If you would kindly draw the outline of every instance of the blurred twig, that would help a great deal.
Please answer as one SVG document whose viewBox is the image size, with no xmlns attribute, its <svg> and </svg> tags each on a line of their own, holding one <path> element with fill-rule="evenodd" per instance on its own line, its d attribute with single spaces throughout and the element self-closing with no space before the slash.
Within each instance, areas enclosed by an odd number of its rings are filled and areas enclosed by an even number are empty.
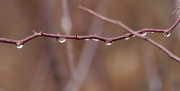
<svg viewBox="0 0 180 91">
<path fill-rule="evenodd" d="M 46 80 L 49 72 L 50 70 L 50 63 L 49 65 L 50 61 L 49 56 L 46 56 L 49 54 L 43 53 L 41 56 L 40 61 L 34 74 L 31 85 L 30 84 L 30 88 L 29 91 L 43 91 L 43 90 L 45 83 Z"/>
<path fill-rule="evenodd" d="M 148 44 L 143 43 L 142 48 L 143 61 L 145 69 L 146 76 L 149 88 L 149 91 L 162 91 L 162 82 L 160 78 L 160 74 L 158 72 L 158 68 L 157 64 L 155 60 L 155 55 L 153 55 L 153 49 L 147 45 Z"/>
<path fill-rule="evenodd" d="M 99 42 L 87 41 L 89 42 L 85 42 L 85 44 L 79 60 L 78 62 L 79 62 L 75 70 L 75 74 L 78 84 L 78 85 L 80 88 L 85 79 L 89 71 L 90 67 L 92 63 L 93 58 Z M 102 34 L 103 22 L 104 21 L 101 21 L 95 18 L 93 18 L 92 21 L 90 29 L 88 34 L 90 34 L 88 35 L 96 33 L 100 35 Z M 105 5 L 99 5 L 96 10 L 104 14 L 106 14 L 108 6 L 108 1 L 110 0 L 103 1 L 105 2 Z M 69 82 L 65 88 L 65 91 L 72 91 L 73 85 L 72 86 L 72 81 L 69 81 Z M 96 31 L 97 30 L 99 31 Z"/>
<path fill-rule="evenodd" d="M 42 56 L 35 72 L 32 82 L 30 86 L 30 91 L 43 91 L 44 88 L 46 83 L 46 80 L 50 71 L 51 67 L 51 63 L 55 62 L 56 61 L 57 61 L 56 57 L 55 53 L 56 54 L 54 50 L 56 49 L 53 47 L 52 46 L 53 42 L 48 39 L 49 40 L 46 40 L 44 48 L 47 50 L 43 51 L 45 55 L 42 55 Z M 52 32 L 53 30 L 53 23 L 54 23 L 53 19 L 54 15 L 54 11 L 52 10 L 54 10 L 52 6 L 54 6 L 55 2 L 55 0 L 46 0 L 44 1 L 43 2 L 43 16 L 42 18 L 44 22 L 42 23 L 45 27 L 45 30 L 44 31 L 48 32 Z M 33 30 L 34 34 L 41 35 L 41 33 L 37 33 L 34 31 Z M 22 44 L 18 43 L 17 42 L 17 47 L 19 44 L 19 46 Z M 32 38 L 30 37 L 29 37 L 30 39 Z"/>
<path fill-rule="evenodd" d="M 180 6 L 176 8 L 172 13 L 172 14 L 177 13 L 179 12 Z"/>
<path fill-rule="evenodd" d="M 68 35 L 71 34 L 72 26 L 72 22 L 69 11 L 68 2 L 67 0 L 62 0 L 62 10 L 63 8 L 62 12 L 63 10 L 62 14 L 61 23 L 62 29 L 65 33 L 66 34 Z M 74 55 L 72 49 L 73 48 L 71 40 L 68 40 L 66 45 L 67 51 L 67 53 L 70 55 L 67 55 L 68 59 L 68 62 L 69 66 L 72 79 L 73 85 L 74 85 L 72 91 L 79 91 L 79 87 L 77 83 L 77 78 L 76 80 L 74 69 L 75 69 L 74 64 Z"/>
</svg>

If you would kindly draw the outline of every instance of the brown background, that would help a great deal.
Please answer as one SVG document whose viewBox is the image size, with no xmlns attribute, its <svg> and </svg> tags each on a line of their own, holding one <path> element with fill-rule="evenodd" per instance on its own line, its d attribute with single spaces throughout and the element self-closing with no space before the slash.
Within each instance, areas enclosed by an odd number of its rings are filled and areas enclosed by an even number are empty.
<svg viewBox="0 0 180 91">
<path fill-rule="evenodd" d="M 22 49 L 17 49 L 15 45 L 3 43 L 0 43 L 0 91 L 75 91 L 73 90 L 65 90 L 69 81 L 72 80 L 72 76 L 70 72 L 70 68 L 68 62 L 68 55 L 74 55 L 73 60 L 75 63 L 75 67 L 77 67 L 80 59 L 83 57 L 83 54 L 87 56 L 84 60 L 90 60 L 92 63 L 89 70 L 85 70 L 88 74 L 83 82 L 79 87 L 79 91 L 180 91 L 180 64 L 171 59 L 169 59 L 167 55 L 157 48 L 141 39 L 137 38 L 133 38 L 129 40 L 122 40 L 115 42 L 110 46 L 106 46 L 104 42 L 84 41 L 71 40 L 72 48 L 71 52 L 67 52 L 68 47 L 67 42 L 62 44 L 56 42 L 52 39 L 41 37 L 32 40 L 25 44 Z M 172 0 L 68 0 L 68 4 L 72 25 L 71 35 L 82 35 L 97 34 L 106 37 L 115 37 L 124 34 L 124 30 L 120 27 L 106 22 L 102 22 L 97 18 L 88 13 L 78 9 L 78 4 L 89 8 L 103 15 L 113 19 L 121 21 L 134 30 L 140 30 L 142 25 L 145 28 L 160 28 L 165 29 L 170 27 L 177 18 L 177 16 L 170 14 L 175 8 L 175 2 Z M 54 33 L 58 32 L 61 34 L 66 34 L 61 27 L 62 7 L 62 0 L 0 0 L 0 38 L 16 39 L 19 40 L 33 34 L 32 30 L 50 33 Z M 146 35 L 161 44 L 175 54 L 180 57 L 180 52 L 178 34 L 179 29 L 177 27 L 168 39 L 161 34 L 155 33 Z M 82 54 L 82 51 L 86 45 L 90 50 Z M 91 53 L 92 49 L 96 52 Z M 88 65 L 84 63 L 85 68 Z M 94 31 L 90 33 L 89 31 Z"/>
</svg>

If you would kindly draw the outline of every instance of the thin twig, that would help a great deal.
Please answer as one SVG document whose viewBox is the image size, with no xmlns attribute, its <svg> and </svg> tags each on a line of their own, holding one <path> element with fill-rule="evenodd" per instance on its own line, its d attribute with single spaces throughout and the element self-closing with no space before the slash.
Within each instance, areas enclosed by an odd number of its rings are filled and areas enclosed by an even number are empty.
<svg viewBox="0 0 180 91">
<path fill-rule="evenodd" d="M 21 40 L 17 40 L 2 38 L 0 38 L 0 42 L 8 43 L 13 44 L 17 44 L 15 45 L 19 44 L 23 45 L 27 42 L 37 37 L 47 37 L 59 39 L 59 38 L 72 39 L 80 40 L 91 39 L 96 39 L 106 42 L 112 42 L 124 39 L 130 37 L 131 37 L 135 34 L 129 33 L 119 36 L 111 38 L 101 37 L 103 36 L 98 36 L 97 34 L 84 36 L 74 35 L 75 36 L 71 35 L 63 35 L 57 34 L 43 33 L 42 31 L 38 33 L 34 33 L 33 35 L 29 36 L 28 37 Z M 146 32 L 152 32 L 163 33 L 168 30 L 158 29 L 143 29 L 138 31 L 137 32 L 137 33 L 141 33 L 139 34 Z"/>
<path fill-rule="evenodd" d="M 180 58 L 175 55 L 168 50 L 164 47 L 158 43 L 151 39 L 145 36 L 141 36 L 138 32 L 136 32 L 124 24 L 120 21 L 117 21 L 103 16 L 87 8 L 80 6 L 79 7 L 79 8 L 85 11 L 90 13 L 91 14 L 92 14 L 97 17 L 105 21 L 115 24 L 120 26 L 132 34 L 135 35 L 140 38 L 143 39 L 152 44 L 158 48 L 163 51 L 171 58 L 177 61 L 178 62 L 180 62 Z M 161 32 L 164 32 L 167 37 L 177 25 L 180 21 L 180 17 L 169 29 L 161 30 Z M 154 29 L 152 29 L 156 32 L 156 28 L 155 31 Z"/>
<path fill-rule="evenodd" d="M 78 63 L 74 70 L 75 70 L 76 78 L 79 88 L 81 88 L 87 76 L 89 71 L 92 64 L 93 59 L 96 51 L 98 51 L 97 49 L 99 42 L 87 41 L 86 43 L 85 41 L 84 47 L 82 49 L 81 55 L 79 59 Z M 102 33 L 104 21 L 102 21 L 94 17 L 92 20 L 90 27 L 88 31 L 89 31 L 88 35 L 96 33 L 99 35 L 103 34 Z M 104 5 L 98 5 L 96 9 L 98 11 L 104 14 L 108 13 L 107 12 L 107 11 L 109 4 L 109 0 L 103 0 Z M 64 91 L 72 91 L 73 86 L 74 88 L 73 84 L 72 79 L 71 82 L 70 80 L 66 86 Z M 97 30 L 99 31 L 96 31 Z"/>
<path fill-rule="evenodd" d="M 103 16 L 87 8 L 80 6 L 79 7 L 79 8 L 94 15 L 95 16 L 103 20 L 120 26 L 129 32 L 130 32 L 130 33 L 119 36 L 118 37 L 108 38 L 100 36 L 96 35 L 98 34 L 92 35 L 83 36 L 75 35 L 76 36 L 70 35 L 63 35 L 57 34 L 43 33 L 42 31 L 38 33 L 35 32 L 33 35 L 29 36 L 26 38 L 21 40 L 17 40 L 2 38 L 0 38 L 0 42 L 8 43 L 12 44 L 16 44 L 17 46 L 19 45 L 23 45 L 27 42 L 37 37 L 44 36 L 42 37 L 47 37 L 59 39 L 59 38 L 72 39 L 80 40 L 91 39 L 97 39 L 105 42 L 106 43 L 112 43 L 112 42 L 127 38 L 132 37 L 134 35 L 142 39 L 143 39 L 152 44 L 164 52 L 171 58 L 177 61 L 178 62 L 180 62 L 180 58 L 176 56 L 164 47 L 158 43 L 151 39 L 145 36 L 140 35 L 146 32 L 153 32 L 164 33 L 168 38 L 168 36 L 172 31 L 178 24 L 180 22 L 180 18 L 178 18 L 178 20 L 168 29 L 142 29 L 138 31 L 136 31 L 136 32 L 131 29 L 122 23 L 122 22 L 111 19 Z"/>
<path fill-rule="evenodd" d="M 64 34 L 70 35 L 72 30 L 72 22 L 71 18 L 68 4 L 68 0 L 62 0 L 62 13 L 61 22 L 62 30 L 66 33 Z M 70 70 L 70 72 L 73 84 L 74 85 L 72 91 L 79 91 L 79 86 L 77 82 L 77 80 L 75 76 L 75 72 L 74 68 L 75 70 L 74 61 L 74 55 L 72 49 L 73 51 L 73 47 L 72 42 L 70 39 L 68 42 L 67 40 L 66 46 L 66 50 L 68 54 L 67 56 L 68 58 L 68 63 Z"/>
</svg>

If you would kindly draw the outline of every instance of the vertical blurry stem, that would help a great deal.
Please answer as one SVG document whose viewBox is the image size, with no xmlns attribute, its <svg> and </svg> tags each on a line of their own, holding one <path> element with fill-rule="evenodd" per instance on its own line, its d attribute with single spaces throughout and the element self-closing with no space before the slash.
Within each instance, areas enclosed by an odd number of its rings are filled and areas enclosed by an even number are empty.
<svg viewBox="0 0 180 91">
<path fill-rule="evenodd" d="M 175 76 L 173 75 L 177 75 L 177 74 L 173 72 L 173 68 L 176 67 L 174 63 L 170 61 L 166 61 L 167 59 L 167 57 L 164 57 L 163 60 L 164 60 L 163 65 L 163 72 L 164 76 L 163 74 L 164 86 L 164 91 L 179 91 L 179 89 L 175 87 L 177 86 L 173 84 L 173 83 L 177 82 L 172 79 L 174 79 L 179 76 Z M 180 31 L 173 31 L 176 33 L 174 33 L 175 35 L 171 37 L 172 39 L 168 41 L 167 41 L 166 45 L 167 45 L 169 50 L 173 50 L 175 52 L 179 51 L 174 48 L 177 46 L 172 44 L 177 44 L 178 40 L 180 40 Z M 180 4 L 179 0 L 173 0 L 173 2 L 172 6 L 174 11 L 171 13 L 175 15 L 175 19 L 179 18 L 180 16 Z M 174 29 L 179 30 L 180 28 L 180 26 L 176 26 L 176 28 Z M 177 37 L 177 41 L 176 39 Z"/>
<path fill-rule="evenodd" d="M 74 63 L 74 56 L 72 52 L 72 43 L 70 39 L 68 42 L 67 40 L 67 47 L 68 59 L 70 70 L 72 76 L 72 80 L 73 84 L 74 85 L 72 90 L 70 91 L 78 91 L 79 87 L 78 82 L 77 84 L 77 80 L 75 76 L 75 72 L 74 68 L 75 70 Z"/>
<path fill-rule="evenodd" d="M 69 35 L 71 33 L 72 27 L 72 23 L 71 18 L 69 13 L 68 2 L 67 0 L 62 0 L 62 10 L 63 8 L 62 12 L 61 23 L 62 29 L 65 33 L 65 34 Z M 68 55 L 68 61 L 70 69 L 70 72 L 72 77 L 73 85 L 74 85 L 72 91 L 78 91 L 78 85 L 75 77 L 74 70 L 74 56 L 72 50 L 72 44 L 71 40 L 68 40 L 67 43 L 67 48 L 66 46 Z"/>
<path fill-rule="evenodd" d="M 178 8 L 177 11 L 176 11 L 173 13 L 177 16 L 175 17 L 180 17 L 180 8 L 179 10 L 180 5 L 180 1 L 178 0 L 174 0 L 175 9 L 176 8 Z M 177 35 L 178 33 L 178 38 L 180 41 L 180 31 L 178 31 Z M 176 26 L 176 29 L 179 30 L 180 28 L 180 26 Z"/>
<path fill-rule="evenodd" d="M 29 91 L 43 91 L 44 85 L 47 78 L 48 74 L 50 70 L 50 66 L 49 62 L 50 62 L 49 56 L 47 56 L 48 54 L 43 55 L 45 54 L 41 55 L 42 57 L 41 56 L 40 61 L 38 65 L 36 70 L 35 71 L 34 76 L 32 80 L 32 82 L 30 86 Z"/>
<path fill-rule="evenodd" d="M 72 27 L 72 23 L 71 18 L 69 12 L 68 4 L 67 0 L 62 0 L 62 8 L 63 10 L 62 11 L 61 24 L 63 30 L 66 34 L 70 34 Z"/>
<path fill-rule="evenodd" d="M 40 56 L 42 56 L 36 70 L 35 71 L 34 78 L 32 79 L 32 83 L 31 83 L 29 91 L 43 91 L 44 86 L 49 72 L 50 70 L 50 62 L 55 60 L 54 57 L 55 59 L 53 52 L 53 50 L 51 46 L 52 42 L 50 41 L 46 42 L 45 43 L 45 49 L 46 49 L 45 53 L 42 53 L 44 54 Z M 42 6 L 43 10 L 42 8 L 43 17 L 42 18 L 43 22 L 42 24 L 45 28 L 45 30 L 43 31 L 47 32 L 51 31 L 53 26 L 53 22 L 52 20 L 53 16 L 53 12 L 54 0 L 46 0 L 42 1 L 39 1 L 43 3 Z M 49 61 L 50 60 L 52 61 Z"/>
<path fill-rule="evenodd" d="M 173 79 L 174 78 L 173 75 L 177 73 L 173 73 L 173 67 L 175 66 L 173 62 L 172 61 L 168 61 L 168 57 L 164 56 L 165 57 L 162 57 L 163 62 L 162 65 L 163 80 L 163 84 L 164 86 L 163 91 L 178 91 L 180 90 L 175 90 L 176 88 L 175 89 L 172 83 L 174 82 Z M 172 44 L 177 44 L 178 39 L 179 41 L 180 39 L 180 31 L 175 31 L 173 32 L 175 35 L 170 37 L 172 38 L 167 41 L 166 40 L 166 44 L 169 50 L 171 50 L 175 52 L 176 52 L 178 51 L 174 48 L 177 46 Z M 179 0 L 173 0 L 172 8 L 173 6 L 172 12 L 173 10 L 172 14 L 175 15 L 175 20 L 180 17 L 180 13 L 179 10 L 180 4 Z M 180 29 L 180 26 L 176 26 L 175 29 L 178 30 Z M 176 39 L 177 37 L 177 40 Z"/>
<path fill-rule="evenodd" d="M 94 57 L 95 52 L 98 45 L 98 42 L 88 41 L 85 45 L 81 54 L 79 61 L 78 66 L 77 66 L 75 71 L 78 78 L 78 82 L 80 86 L 81 86 L 83 82 L 89 71 L 92 61 Z M 89 32 L 89 35 L 97 33 L 99 35 L 103 34 L 102 33 L 103 28 L 103 24 L 104 22 L 95 18 L 93 18 Z M 105 5 L 99 5 L 97 9 L 96 10 L 97 12 L 101 12 L 104 15 L 106 15 L 108 6 L 108 1 L 110 0 L 106 0 L 102 2 L 106 2 Z M 96 31 L 97 30 L 99 31 Z"/>
<path fill-rule="evenodd" d="M 88 73 L 94 57 L 95 52 L 97 48 L 99 42 L 87 41 L 89 42 L 86 42 L 82 51 L 80 58 L 78 62 L 79 62 L 75 70 L 75 75 L 79 88 L 80 88 L 86 77 Z M 96 18 L 93 18 L 92 20 L 91 27 L 90 27 L 88 35 L 91 35 L 97 33 L 99 35 L 103 34 L 102 33 L 102 30 L 104 21 L 102 21 Z M 110 0 L 104 0 L 105 4 L 103 5 L 99 5 L 97 9 L 95 10 L 98 12 L 103 13 L 101 14 L 106 15 L 108 7 L 109 1 Z M 71 81 L 70 80 L 68 84 L 65 88 L 65 91 L 72 91 L 73 87 L 74 89 L 73 82 Z M 96 31 L 97 30 L 99 31 Z"/>
<path fill-rule="evenodd" d="M 143 61 L 145 69 L 146 76 L 149 88 L 149 91 L 162 91 L 162 82 L 160 78 L 160 76 L 158 72 L 158 67 L 156 62 L 155 64 L 155 56 L 153 54 L 153 49 L 150 47 L 149 47 L 147 43 L 144 43 L 142 46 Z"/>
</svg>

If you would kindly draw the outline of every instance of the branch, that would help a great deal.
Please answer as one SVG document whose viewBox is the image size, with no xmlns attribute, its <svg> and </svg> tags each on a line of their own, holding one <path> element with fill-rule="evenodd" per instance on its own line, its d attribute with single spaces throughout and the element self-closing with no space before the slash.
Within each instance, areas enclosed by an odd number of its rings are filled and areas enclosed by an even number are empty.
<svg viewBox="0 0 180 91">
<path fill-rule="evenodd" d="M 124 24 L 120 21 L 117 21 L 103 16 L 87 8 L 80 6 L 79 7 L 79 8 L 99 18 L 105 21 L 115 24 L 120 26 L 129 32 L 131 33 L 127 36 L 125 37 L 129 37 L 133 35 L 134 35 L 142 39 L 143 39 L 148 42 L 155 46 L 164 52 L 171 58 L 177 61 L 178 62 L 180 62 L 180 58 L 175 55 L 168 50 L 164 47 L 158 43 L 151 39 L 145 36 L 143 36 L 139 33 L 143 33 L 146 32 L 144 33 L 151 32 L 159 32 L 164 33 L 166 37 L 169 37 L 172 31 L 177 25 L 180 21 L 180 18 L 168 29 L 163 30 L 159 29 L 143 29 L 136 32 Z"/>
<path fill-rule="evenodd" d="M 122 22 L 111 19 L 103 16 L 87 8 L 80 6 L 79 7 L 79 8 L 103 20 L 117 25 L 120 26 L 129 32 L 131 32 L 130 33 L 119 36 L 112 38 L 108 38 L 100 36 L 99 36 L 96 34 L 92 35 L 82 36 L 74 35 L 76 36 L 70 35 L 63 35 L 57 34 L 43 33 L 42 31 L 38 33 L 34 31 L 33 30 L 34 34 L 30 36 L 21 40 L 17 40 L 2 38 L 0 38 L 0 42 L 12 44 L 15 44 L 19 49 L 22 48 L 25 43 L 37 37 L 48 37 L 57 39 L 60 43 L 64 43 L 66 40 L 67 39 L 85 40 L 87 40 L 92 39 L 96 41 L 100 40 L 105 42 L 107 46 L 108 45 L 111 45 L 112 42 L 117 41 L 123 39 L 130 39 L 128 38 L 136 36 L 138 37 L 145 40 L 150 43 L 152 44 L 164 52 L 171 58 L 177 61 L 178 62 L 180 62 L 180 58 L 176 56 L 164 47 L 151 39 L 145 36 L 147 33 L 148 32 L 154 33 L 155 32 L 160 33 L 164 33 L 165 38 L 166 37 L 169 37 L 173 29 L 177 26 L 180 21 L 180 17 L 169 29 L 142 29 L 136 32 L 122 23 Z"/>
<path fill-rule="evenodd" d="M 23 45 L 27 42 L 37 37 L 42 37 L 40 36 L 45 37 L 55 38 L 58 39 L 60 41 L 64 39 L 65 42 L 65 39 L 69 39 L 84 40 L 92 39 L 96 40 L 95 39 L 103 41 L 107 43 L 109 43 L 107 42 L 111 43 L 115 41 L 131 37 L 135 37 L 132 35 L 135 35 L 130 33 L 122 35 L 117 37 L 111 38 L 107 38 L 100 36 L 97 35 L 97 34 L 85 36 L 81 36 L 75 35 L 76 36 L 70 35 L 63 35 L 57 34 L 43 33 L 42 31 L 38 33 L 34 31 L 33 30 L 34 34 L 30 36 L 28 36 L 28 37 L 21 40 L 17 40 L 2 38 L 0 38 L 0 42 L 8 43 L 12 44 L 16 44 L 17 46 L 19 45 Z M 162 33 L 166 30 L 156 29 L 143 29 L 139 31 L 136 32 L 139 33 L 143 34 L 145 32 L 157 32 Z"/>
</svg>

